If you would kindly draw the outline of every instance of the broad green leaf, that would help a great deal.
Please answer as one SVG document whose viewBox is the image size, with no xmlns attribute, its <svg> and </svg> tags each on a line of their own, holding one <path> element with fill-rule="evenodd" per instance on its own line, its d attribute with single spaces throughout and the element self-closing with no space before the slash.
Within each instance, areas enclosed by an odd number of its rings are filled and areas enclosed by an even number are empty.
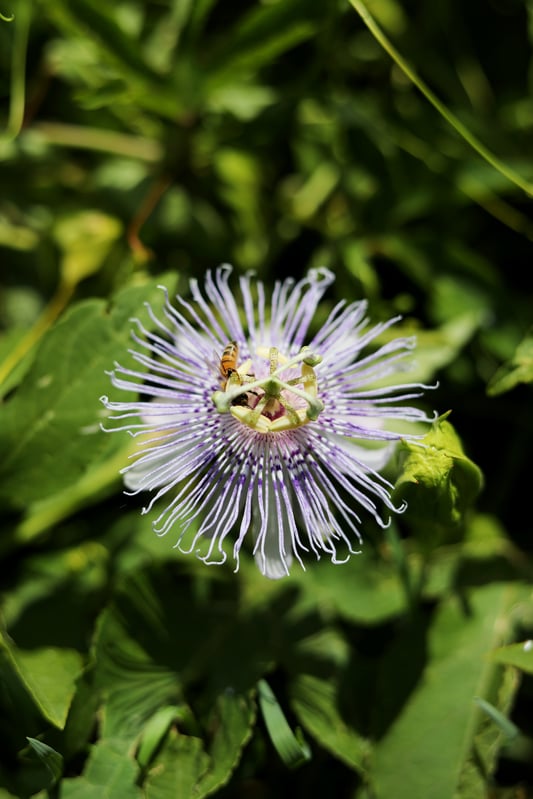
<svg viewBox="0 0 533 799">
<path fill-rule="evenodd" d="M 249 122 L 257 117 L 268 108 L 274 105 L 278 98 L 276 94 L 269 87 L 250 82 L 246 84 L 236 78 L 235 83 L 226 83 L 210 96 L 210 108 L 217 112 L 227 112 L 243 122 Z M 245 232 L 249 234 L 259 225 L 263 225 L 260 205 L 255 210 L 257 216 L 253 219 L 251 213 L 245 221 L 250 224 L 250 228 L 246 227 Z M 237 205 L 242 202 L 236 195 L 233 200 Z M 246 155 L 243 151 L 239 150 L 240 155 Z"/>
<path fill-rule="evenodd" d="M 528 384 L 533 383 L 533 333 L 529 333 L 524 339 L 517 348 L 513 357 L 510 361 L 499 368 L 489 382 L 487 389 L 488 396 L 496 396 L 512 389 L 522 383 Z"/>
<path fill-rule="evenodd" d="M 249 267 L 255 267 L 264 256 L 267 248 L 268 234 L 261 222 L 260 205 L 261 188 L 260 183 L 261 173 L 259 160 L 243 153 L 237 149 L 222 149 L 216 154 L 214 166 L 221 181 L 221 192 L 228 206 L 232 208 L 236 216 L 236 222 L 247 235 L 247 242 L 243 246 L 240 261 L 244 263 L 243 256 Z"/>
<path fill-rule="evenodd" d="M 4 453 L 0 467 L 0 499 L 14 507 L 23 508 L 30 502 L 42 499 L 74 483 L 108 444 L 99 424 L 103 416 L 98 397 L 110 391 L 110 381 L 105 372 L 111 368 L 115 359 L 128 363 L 127 349 L 130 339 L 131 317 L 146 318 L 143 302 L 148 301 L 156 306 L 162 302 L 162 293 L 155 287 L 161 280 L 125 289 L 114 297 L 109 308 L 102 300 L 86 300 L 71 308 L 44 337 L 31 368 L 15 394 L 2 408 L 0 414 L 0 447 Z"/>
<path fill-rule="evenodd" d="M 204 748 L 210 767 L 203 778 L 193 769 L 198 781 L 195 791 L 198 797 L 206 796 L 226 783 L 240 758 L 242 750 L 250 736 L 255 717 L 255 702 L 250 692 L 241 688 L 250 667 L 245 661 L 239 669 L 235 642 L 239 633 L 253 662 L 257 656 L 251 649 L 251 640 L 237 623 L 232 587 L 212 585 L 207 589 L 213 593 L 212 602 L 197 593 L 194 585 L 176 565 L 161 564 L 125 579 L 112 605 L 102 616 L 95 645 L 96 664 L 95 668 L 96 684 L 104 696 L 102 729 L 104 737 L 118 736 L 132 742 L 145 735 L 160 735 L 163 725 L 168 725 L 170 714 L 185 736 L 192 735 L 195 740 L 205 736 Z M 188 704 L 186 696 L 191 680 L 196 686 L 200 680 L 209 680 L 204 696 L 202 711 Z M 166 743 L 161 755 L 156 756 L 150 771 L 157 787 L 158 761 L 162 758 L 165 780 L 174 778 L 168 775 L 168 753 Z M 195 744 L 187 745 L 171 740 L 170 749 L 185 747 L 186 760 L 191 753 L 196 764 L 205 762 Z M 141 742 L 142 759 L 148 756 Z"/>
<path fill-rule="evenodd" d="M 370 248 L 365 241 L 350 239 L 343 243 L 341 252 L 343 260 L 349 273 L 360 285 L 362 289 L 362 295 L 369 299 L 374 299 L 379 293 L 379 284 L 377 271 L 372 261 Z"/>
<path fill-rule="evenodd" d="M 86 752 L 89 742 L 93 740 L 95 720 L 98 716 L 100 705 L 100 697 L 94 685 L 92 666 L 89 666 L 77 680 L 76 689 L 69 710 L 65 727 L 62 733 L 61 739 L 62 743 L 61 750 L 66 762 L 72 758 Z"/>
<path fill-rule="evenodd" d="M 501 680 L 496 667 L 487 660 L 486 655 L 509 634 L 509 611 L 520 591 L 512 585 L 495 584 L 473 589 L 466 594 L 463 604 L 458 597 L 449 597 L 437 611 L 429 632 L 426 665 L 414 689 L 385 734 L 375 746 L 370 776 L 377 799 L 394 796 L 398 799 L 447 799 L 454 796 L 469 758 L 479 726 L 480 712 L 473 699 L 477 696 L 489 698 L 495 681 Z M 390 684 L 391 675 L 387 673 L 386 678 Z"/>
<path fill-rule="evenodd" d="M 177 562 L 152 566 L 125 578 L 111 605 L 102 615 L 95 643 L 97 687 L 104 693 L 103 726 L 104 736 L 137 739 L 152 716 L 167 705 L 178 706 L 181 710 L 182 722 L 197 735 L 196 723 L 185 698 L 185 692 L 189 683 L 210 677 L 208 697 L 213 701 L 231 685 L 238 698 L 253 686 L 257 671 L 264 663 L 264 656 L 259 646 L 254 652 L 252 636 L 247 640 L 244 626 L 238 623 L 234 584 L 206 583 L 207 597 L 203 600 L 196 596 L 195 584 Z M 218 668 L 212 671 L 215 656 Z"/>
<path fill-rule="evenodd" d="M 304 222 L 309 220 L 327 200 L 335 189 L 340 179 L 340 174 L 337 166 L 330 162 L 325 161 L 319 164 L 304 184 L 292 193 L 292 213 L 298 222 Z"/>
<path fill-rule="evenodd" d="M 50 723 L 60 728 L 64 727 L 71 701 L 75 691 L 75 684 L 82 668 L 82 657 L 77 651 L 57 648 L 41 648 L 33 650 L 23 650 L 16 647 L 4 637 L 0 644 L 8 656 L 19 678 L 39 710 Z"/>
<path fill-rule="evenodd" d="M 31 366 L 32 358 L 32 354 L 28 354 L 23 358 L 19 360 L 16 367 L 8 374 L 6 378 L 0 385 L 0 396 L 4 397 L 18 385 Z M 0 339 L 0 363 L 3 363 L 10 353 L 18 347 L 27 335 L 27 331 L 16 328 L 13 328 L 2 335 Z"/>
<path fill-rule="evenodd" d="M 441 325 L 447 326 L 443 329 L 452 329 L 451 324 L 458 319 L 477 321 L 479 327 L 488 322 L 491 316 L 489 289 L 471 278 L 450 277 L 446 275 L 435 278 L 433 287 L 431 312 L 433 318 Z M 451 257 L 458 257 L 457 253 L 451 253 Z M 483 260 L 479 268 L 486 266 Z M 476 332 L 474 327 L 472 333 Z"/>
<path fill-rule="evenodd" d="M 142 733 L 143 726 L 154 713 L 169 704 L 173 706 L 181 700 L 181 689 L 179 677 L 172 665 L 171 645 L 168 634 L 160 628 L 160 623 L 156 620 L 157 627 L 152 631 L 142 624 L 150 624 L 150 616 L 139 617 L 139 636 L 141 641 L 136 640 L 132 629 L 128 630 L 129 620 L 119 620 L 112 608 L 105 611 L 100 621 L 96 642 L 96 683 L 104 698 L 103 722 L 102 727 L 104 736 L 135 739 Z M 136 597 L 136 603 L 142 602 L 142 597 Z"/>
<path fill-rule="evenodd" d="M 81 777 L 63 780 L 61 784 L 61 799 L 142 799 L 142 792 L 136 784 L 138 777 L 138 767 L 132 756 L 125 751 L 124 743 L 119 740 L 102 739 L 92 749 L 84 773 Z"/>
</svg>

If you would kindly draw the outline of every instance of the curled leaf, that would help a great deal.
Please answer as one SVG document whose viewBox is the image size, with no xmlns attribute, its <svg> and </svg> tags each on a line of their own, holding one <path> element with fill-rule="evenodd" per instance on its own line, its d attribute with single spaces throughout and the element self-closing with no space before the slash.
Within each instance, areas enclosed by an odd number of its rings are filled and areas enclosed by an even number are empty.
<svg viewBox="0 0 533 799">
<path fill-rule="evenodd" d="M 465 455 L 460 440 L 445 414 L 435 421 L 429 433 L 419 442 L 402 442 L 403 460 L 403 471 L 396 485 L 395 499 L 408 502 L 407 516 L 415 533 L 425 548 L 431 549 L 438 545 L 457 538 L 461 534 L 466 514 L 483 486 L 482 473 L 475 463 Z"/>
</svg>

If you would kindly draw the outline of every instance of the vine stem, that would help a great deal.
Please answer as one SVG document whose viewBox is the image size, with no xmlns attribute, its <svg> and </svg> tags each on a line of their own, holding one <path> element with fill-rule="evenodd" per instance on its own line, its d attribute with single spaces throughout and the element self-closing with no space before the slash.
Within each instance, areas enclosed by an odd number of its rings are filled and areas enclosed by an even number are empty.
<svg viewBox="0 0 533 799">
<path fill-rule="evenodd" d="M 24 121 L 25 103 L 26 59 L 32 8 L 32 0 L 23 0 L 20 5 L 14 25 L 14 32 L 11 77 L 11 95 L 7 129 L 7 137 L 14 140 L 20 132 Z"/>
<path fill-rule="evenodd" d="M 496 170 L 528 195 L 533 197 L 533 185 L 523 178 L 495 155 L 445 106 L 396 49 L 378 25 L 361 0 L 349 0 L 350 4 L 359 15 L 375 39 L 434 108 L 479 155 Z"/>
</svg>

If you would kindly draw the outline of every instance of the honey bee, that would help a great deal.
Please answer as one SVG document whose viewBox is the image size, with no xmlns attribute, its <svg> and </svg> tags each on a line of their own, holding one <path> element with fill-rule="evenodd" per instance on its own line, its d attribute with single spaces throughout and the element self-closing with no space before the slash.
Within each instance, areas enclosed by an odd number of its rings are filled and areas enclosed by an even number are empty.
<svg viewBox="0 0 533 799">
<path fill-rule="evenodd" d="M 220 373 L 226 382 L 225 381 L 224 390 L 225 390 L 229 382 L 240 385 L 242 381 L 237 369 L 237 364 L 239 352 L 239 347 L 236 341 L 231 341 L 226 346 L 221 357 L 219 367 Z"/>
<path fill-rule="evenodd" d="M 236 341 L 231 341 L 226 346 L 220 359 L 219 366 L 220 374 L 224 381 L 222 389 L 225 391 L 231 387 L 242 386 L 246 383 L 254 380 L 254 375 L 246 375 L 243 377 L 239 372 L 237 366 L 239 351 L 239 346 Z M 233 399 L 231 404 L 249 407 L 255 405 L 258 395 L 256 391 L 250 390 L 238 395 Z"/>
</svg>

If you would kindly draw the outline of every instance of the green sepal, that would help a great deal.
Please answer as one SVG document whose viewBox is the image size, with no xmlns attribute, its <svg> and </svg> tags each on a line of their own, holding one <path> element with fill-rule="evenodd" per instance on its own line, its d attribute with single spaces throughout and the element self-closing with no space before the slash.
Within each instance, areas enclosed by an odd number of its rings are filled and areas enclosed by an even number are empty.
<svg viewBox="0 0 533 799">
<path fill-rule="evenodd" d="M 402 473 L 397 481 L 393 497 L 396 503 L 407 502 L 406 516 L 413 532 L 425 549 L 431 549 L 444 543 L 449 543 L 461 537 L 466 514 L 483 486 L 483 476 L 477 465 L 464 454 L 461 442 L 453 427 L 447 420 L 448 413 L 436 419 L 427 435 L 419 441 L 403 441 L 400 446 L 400 455 L 402 462 Z"/>
</svg>

